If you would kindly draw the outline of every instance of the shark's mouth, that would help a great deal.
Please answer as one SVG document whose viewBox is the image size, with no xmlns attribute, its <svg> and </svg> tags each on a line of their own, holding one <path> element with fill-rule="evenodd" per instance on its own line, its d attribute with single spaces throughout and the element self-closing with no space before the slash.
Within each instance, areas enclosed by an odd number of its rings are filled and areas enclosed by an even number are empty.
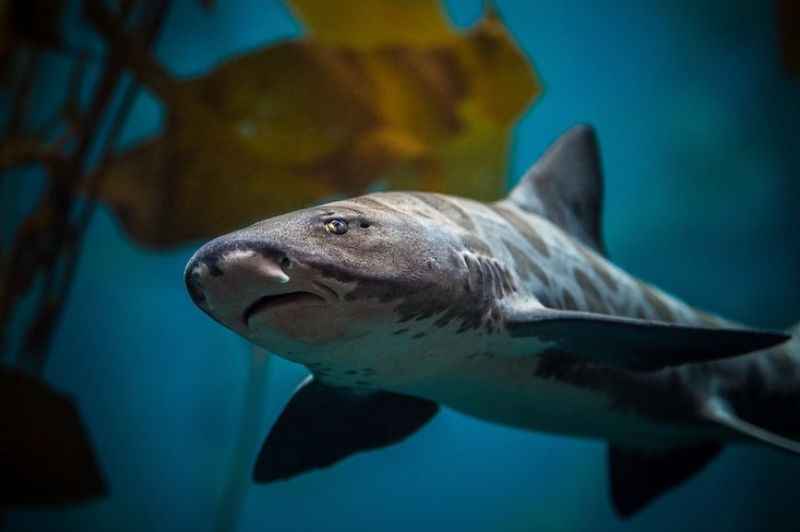
<svg viewBox="0 0 800 532">
<path fill-rule="evenodd" d="M 311 292 L 299 291 L 265 296 L 258 299 L 247 307 L 244 312 L 242 319 L 247 326 L 251 317 L 265 311 L 301 303 L 310 303 L 314 304 L 325 303 L 325 298 Z"/>
</svg>

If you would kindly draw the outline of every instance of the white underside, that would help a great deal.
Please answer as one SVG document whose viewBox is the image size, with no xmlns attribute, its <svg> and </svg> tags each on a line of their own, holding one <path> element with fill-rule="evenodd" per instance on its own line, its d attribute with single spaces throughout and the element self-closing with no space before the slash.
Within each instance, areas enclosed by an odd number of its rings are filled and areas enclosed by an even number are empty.
<svg viewBox="0 0 800 532">
<path fill-rule="evenodd" d="M 537 365 L 537 353 L 545 347 L 529 339 L 519 340 L 497 335 L 489 337 L 472 332 L 456 334 L 456 326 L 436 328 L 428 321 L 406 324 L 411 329 L 403 336 L 412 336 L 419 330 L 427 335 L 416 340 L 394 340 L 388 331 L 369 336 L 332 351 L 324 357 L 328 362 L 326 381 L 347 386 L 368 381 L 372 387 L 429 399 L 467 415 L 491 422 L 532 431 L 599 439 L 645 447 L 656 447 L 693 439 L 698 436 L 677 426 L 659 423 L 615 407 L 604 394 L 551 379 L 544 379 L 533 376 Z M 374 374 L 365 377 L 360 370 L 366 368 L 374 370 Z"/>
</svg>

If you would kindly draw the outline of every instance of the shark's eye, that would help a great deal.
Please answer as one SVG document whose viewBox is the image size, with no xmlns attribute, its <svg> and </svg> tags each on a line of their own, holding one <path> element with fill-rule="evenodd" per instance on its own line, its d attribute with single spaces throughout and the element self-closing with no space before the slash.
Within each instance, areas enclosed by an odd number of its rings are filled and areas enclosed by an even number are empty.
<svg viewBox="0 0 800 532">
<path fill-rule="evenodd" d="M 325 228 L 327 232 L 338 235 L 341 235 L 346 233 L 348 229 L 348 225 L 346 221 L 339 219 L 333 219 L 325 224 Z"/>
</svg>

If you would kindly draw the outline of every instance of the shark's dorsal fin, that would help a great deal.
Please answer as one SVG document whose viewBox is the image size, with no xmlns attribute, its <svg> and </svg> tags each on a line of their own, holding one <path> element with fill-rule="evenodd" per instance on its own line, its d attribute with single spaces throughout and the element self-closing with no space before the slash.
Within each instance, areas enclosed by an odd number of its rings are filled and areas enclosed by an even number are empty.
<svg viewBox="0 0 800 532">
<path fill-rule="evenodd" d="M 667 367 L 708 361 L 740 355 L 763 349 L 785 342 L 790 337 L 784 333 L 740 328 L 719 328 L 688 326 L 673 323 L 659 322 L 574 311 L 558 311 L 541 307 L 528 309 L 508 306 L 503 312 L 507 329 L 512 337 L 529 337 L 585 362 L 636 371 L 656 371 Z"/>
<path fill-rule="evenodd" d="M 548 219 L 582 242 L 600 253 L 604 253 L 604 246 L 601 235 L 601 220 L 603 185 L 600 157 L 594 129 L 587 125 L 579 125 L 564 133 L 527 172 L 510 194 L 509 199 L 519 207 Z"/>
<path fill-rule="evenodd" d="M 256 482 L 263 483 L 285 479 L 314 469 L 326 467 L 357 452 L 384 447 L 398 442 L 415 432 L 429 421 L 438 412 L 438 404 L 428 400 L 384 391 L 357 393 L 348 389 L 329 386 L 309 376 L 296 391 L 268 435 L 258 456 L 253 475 Z"/>
<path fill-rule="evenodd" d="M 653 450 L 628 449 L 612 445 L 608 450 L 608 462 L 610 489 L 613 506 L 620 517 L 628 518 L 643 508 L 654 499 L 686 480 L 704 468 L 720 451 L 722 447 L 719 443 L 712 442 L 694 446 Z"/>
</svg>

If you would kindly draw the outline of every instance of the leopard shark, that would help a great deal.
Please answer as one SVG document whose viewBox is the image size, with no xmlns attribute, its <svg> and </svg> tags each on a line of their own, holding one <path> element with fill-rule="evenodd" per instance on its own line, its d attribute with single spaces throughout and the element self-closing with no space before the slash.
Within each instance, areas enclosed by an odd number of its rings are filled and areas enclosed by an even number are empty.
<svg viewBox="0 0 800 532">
<path fill-rule="evenodd" d="M 700 470 L 728 443 L 755 442 L 799 453 L 800 344 L 786 332 L 750 329 L 693 307 L 618 268 L 607 259 L 600 233 L 603 182 L 596 134 L 590 126 L 577 126 L 560 137 L 522 178 L 507 198 L 491 203 L 424 192 L 379 192 L 316 206 L 268 219 L 207 242 L 192 256 L 185 269 L 185 284 L 194 303 L 212 318 L 249 341 L 310 370 L 267 435 L 254 469 L 255 482 L 272 482 L 331 465 L 355 453 L 395 444 L 420 429 L 444 406 L 473 417 L 520 429 L 608 441 L 610 491 L 614 508 L 621 517 L 629 517 Z"/>
</svg>

